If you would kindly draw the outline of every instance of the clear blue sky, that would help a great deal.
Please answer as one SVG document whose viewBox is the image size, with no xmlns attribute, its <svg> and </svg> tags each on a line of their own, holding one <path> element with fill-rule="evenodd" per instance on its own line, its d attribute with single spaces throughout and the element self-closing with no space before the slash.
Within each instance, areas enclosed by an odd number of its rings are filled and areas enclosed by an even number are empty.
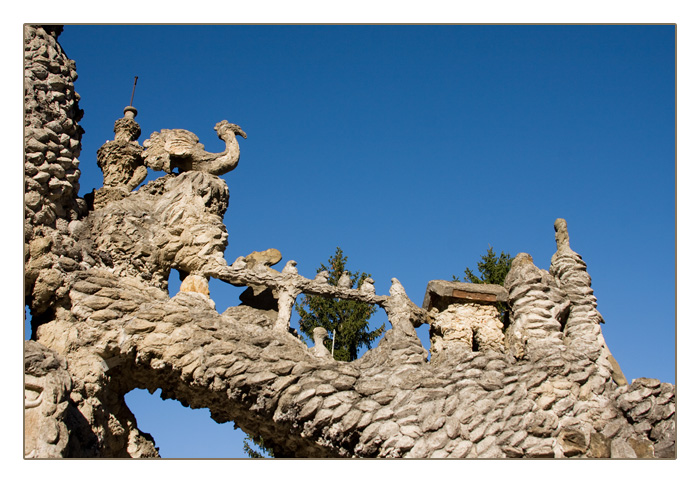
<svg viewBox="0 0 700 483">
<path fill-rule="evenodd" d="M 399 278 L 413 301 L 420 306 L 428 281 L 461 275 L 466 266 L 473 268 L 489 245 L 514 255 L 527 251 L 538 267 L 548 269 L 555 246 L 553 223 L 558 216 L 568 220 L 572 248 L 586 261 L 605 324 L 602 333 L 628 379 L 651 377 L 675 383 L 675 27 L 663 26 L 67 26 L 59 40 L 77 66 L 80 107 L 85 110 L 80 195 L 102 185 L 102 176 L 95 162 L 97 148 L 113 136 L 113 124 L 128 103 L 135 74 L 139 77 L 134 101 L 144 140 L 162 128 L 184 128 L 196 133 L 209 152 L 225 149 L 212 127 L 223 118 L 240 125 L 247 132 L 238 169 L 224 176 L 232 194 L 225 222 L 230 232 L 226 260 L 275 246 L 286 260 L 296 259 L 300 273 L 311 278 L 339 245 L 349 258 L 349 269 L 372 273 L 378 293 L 387 295 L 391 277 Z M 136 391 L 127 397 L 142 429 L 153 434 L 164 457 L 242 457 L 241 433 L 209 420 L 207 410 L 192 411 Z M 240 290 L 215 281 L 210 286 L 219 311 L 238 304 Z M 428 347 L 426 328 L 418 332 Z"/>
</svg>

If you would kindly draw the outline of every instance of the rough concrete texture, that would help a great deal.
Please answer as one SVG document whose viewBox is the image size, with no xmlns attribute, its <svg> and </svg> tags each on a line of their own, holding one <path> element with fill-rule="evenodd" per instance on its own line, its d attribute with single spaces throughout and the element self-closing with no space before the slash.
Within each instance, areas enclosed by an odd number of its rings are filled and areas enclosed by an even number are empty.
<svg viewBox="0 0 700 483">
<path fill-rule="evenodd" d="M 495 306 L 486 304 L 466 303 L 462 304 L 452 304 L 445 310 L 436 315 L 430 325 L 431 359 L 435 362 L 436 358 L 451 357 L 452 352 L 484 351 L 489 350 L 501 352 L 505 351 L 505 341 L 503 324 L 499 318 L 499 312 Z"/>
<path fill-rule="evenodd" d="M 158 457 L 153 438 L 139 431 L 134 417 L 124 402 L 124 395 L 134 388 L 161 389 L 163 398 L 174 398 L 193 408 L 208 407 L 217 422 L 234 420 L 247 434 L 261 435 L 279 457 L 533 458 L 540 457 L 638 458 L 675 457 L 675 386 L 643 378 L 627 384 L 604 342 L 585 264 L 569 246 L 564 220 L 556 220 L 557 249 L 549 272 L 535 267 L 528 254 L 518 254 L 505 284 L 510 315 L 507 327 L 499 326 L 493 314 L 474 301 L 429 312 L 410 301 L 399 281 L 393 278 L 389 295 L 377 295 L 370 283 L 364 290 L 330 286 L 322 275 L 313 280 L 300 276 L 291 260 L 281 272 L 271 268 L 274 251 L 258 264 L 241 256 L 231 265 L 222 257 L 228 235 L 221 219 L 228 205 L 228 187 L 212 170 L 180 169 L 131 192 L 131 175 L 113 182 L 124 186 L 124 196 L 84 211 L 85 203 L 77 197 L 78 110 L 71 83 L 76 73 L 55 40 L 59 29 L 26 28 L 26 126 L 27 200 L 25 243 L 26 300 L 32 309 L 33 341 L 25 342 L 25 456 L 30 457 Z M 293 301 L 302 293 L 357 300 L 380 305 L 392 326 L 376 347 L 354 362 L 336 362 L 318 347 L 325 334 L 318 333 L 316 347 L 309 348 L 288 330 Z M 462 320 L 472 332 L 489 336 L 476 346 L 454 337 L 455 350 L 443 351 L 429 361 L 414 328 L 427 323 L 435 330 Z M 219 313 L 207 293 L 211 276 L 238 286 L 261 287 L 273 294 L 264 308 L 242 304 Z M 178 269 L 186 282 L 180 292 L 170 298 L 166 283 L 171 269 Z M 49 113 L 40 101 L 59 92 Z M 103 166 L 114 162 L 104 150 Z M 62 167 L 61 158 L 70 160 L 70 171 Z"/>
<path fill-rule="evenodd" d="M 24 125 L 25 154 L 24 158 L 25 176 L 25 237 L 32 238 L 34 226 L 60 228 L 85 211 L 85 202 L 77 197 L 79 186 L 78 158 L 80 151 L 80 141 L 83 131 L 77 123 L 81 118 L 83 113 L 78 107 L 79 96 L 75 93 L 73 83 L 77 78 L 74 62 L 66 57 L 56 39 L 61 31 L 62 27 L 37 28 L 26 25 L 24 44 L 24 104 L 25 108 Z"/>
</svg>

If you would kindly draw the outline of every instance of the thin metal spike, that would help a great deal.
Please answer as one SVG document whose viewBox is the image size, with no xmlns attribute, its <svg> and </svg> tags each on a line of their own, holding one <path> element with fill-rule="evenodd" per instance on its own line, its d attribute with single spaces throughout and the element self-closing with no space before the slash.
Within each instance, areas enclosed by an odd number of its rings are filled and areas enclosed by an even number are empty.
<svg viewBox="0 0 700 483">
<path fill-rule="evenodd" d="M 138 78 L 138 76 L 135 76 L 134 83 L 132 91 L 131 99 L 129 105 L 132 106 L 133 106 L 133 100 L 136 86 Z"/>
</svg>

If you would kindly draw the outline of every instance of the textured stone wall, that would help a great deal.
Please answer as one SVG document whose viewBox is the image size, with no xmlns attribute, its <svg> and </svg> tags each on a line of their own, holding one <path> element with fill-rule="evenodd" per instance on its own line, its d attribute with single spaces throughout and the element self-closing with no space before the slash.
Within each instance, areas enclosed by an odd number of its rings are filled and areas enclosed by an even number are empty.
<svg viewBox="0 0 700 483">
<path fill-rule="evenodd" d="M 483 351 L 491 350 L 501 352 L 505 351 L 504 336 L 504 327 L 498 310 L 495 305 L 470 303 L 452 304 L 445 310 L 436 315 L 430 326 L 431 358 L 439 357 L 443 354 L 448 357 L 453 352 L 469 352 L 475 349 Z"/>
<path fill-rule="evenodd" d="M 86 203 L 77 196 L 79 188 L 79 166 L 80 141 L 83 130 L 77 123 L 83 115 L 78 106 L 79 95 L 75 93 L 73 83 L 77 78 L 75 63 L 66 56 L 57 40 L 62 28 L 54 26 L 24 26 L 24 107 L 24 143 L 25 219 L 24 226 L 25 258 L 25 293 L 33 314 L 39 316 L 46 311 L 50 299 L 61 286 L 61 274 L 65 268 L 78 264 L 82 260 L 75 250 L 76 244 L 62 238 L 69 232 L 69 223 L 86 213 Z"/>
<path fill-rule="evenodd" d="M 24 46 L 25 71 L 24 92 L 25 118 L 24 128 L 25 144 L 25 218 L 34 225 L 61 226 L 62 222 L 73 220 L 84 207 L 77 197 L 79 186 L 78 160 L 82 130 L 77 123 L 83 115 L 78 106 L 79 96 L 75 93 L 73 83 L 77 78 L 74 62 L 67 58 L 56 39 L 61 32 L 61 27 L 46 28 L 26 26 Z M 32 230 L 28 228 L 27 233 L 31 234 Z"/>
<path fill-rule="evenodd" d="M 329 286 L 322 277 L 312 280 L 301 277 L 291 259 L 281 272 L 271 268 L 273 261 L 254 263 L 255 254 L 229 263 L 222 257 L 228 235 L 221 219 L 228 205 L 228 188 L 222 179 L 204 169 L 168 174 L 134 191 L 132 186 L 88 212 L 70 208 L 82 206 L 74 187 L 70 198 L 57 198 L 64 210 L 54 218 L 26 213 L 26 298 L 32 309 L 35 341 L 25 342 L 25 455 L 32 457 L 152 457 L 158 454 L 152 437 L 139 431 L 135 419 L 124 402 L 124 395 L 134 388 L 161 389 L 163 398 L 174 398 L 193 408 L 208 407 L 217 422 L 234 420 L 248 434 L 261 435 L 279 457 L 478 457 L 673 457 L 675 453 L 675 386 L 641 378 L 628 385 L 606 346 L 584 262 L 570 249 L 564 220 L 555 223 L 558 248 L 549 271 L 536 268 L 528 254 L 518 254 L 505 284 L 511 321 L 506 328 L 488 313 L 480 321 L 476 306 L 449 307 L 437 312 L 416 307 L 395 278 L 388 295 L 377 295 L 371 287 L 356 289 Z M 383 308 L 391 327 L 376 347 L 354 362 L 337 362 L 299 340 L 288 328 L 293 300 L 303 293 L 365 301 Z M 436 334 L 462 318 L 475 334 L 488 334 L 480 344 L 438 352 L 429 361 L 414 328 L 428 323 Z M 206 286 L 210 277 L 270 294 L 265 307 L 243 304 L 218 313 Z M 65 65 L 71 65 L 52 36 L 40 27 L 26 29 L 31 52 L 51 46 Z M 179 293 L 170 298 L 166 279 L 173 268 L 188 276 Z M 27 121 L 42 129 L 40 104 L 27 102 Z M 79 115 L 76 105 L 59 104 L 60 113 L 75 124 Z M 46 196 L 39 185 L 27 183 L 27 197 Z M 53 169 L 45 186 L 66 175 Z M 58 70 L 65 83 L 75 74 Z M 101 165 L 111 165 L 106 149 Z"/>
</svg>

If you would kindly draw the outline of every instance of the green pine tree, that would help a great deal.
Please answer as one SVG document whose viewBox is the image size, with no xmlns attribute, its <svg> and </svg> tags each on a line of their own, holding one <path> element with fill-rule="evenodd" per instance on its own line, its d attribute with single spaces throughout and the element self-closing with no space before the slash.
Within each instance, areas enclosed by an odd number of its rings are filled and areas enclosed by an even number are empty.
<svg viewBox="0 0 700 483">
<path fill-rule="evenodd" d="M 476 276 L 470 268 L 466 267 L 464 280 L 465 282 L 489 284 L 503 285 L 506 276 L 510 269 L 513 258 L 509 254 L 502 251 L 500 255 L 496 256 L 493 248 L 489 245 L 487 253 L 481 257 L 481 261 L 476 263 L 480 276 Z M 453 281 L 459 281 L 458 277 L 453 276 Z"/>
<path fill-rule="evenodd" d="M 330 336 L 335 329 L 335 336 L 334 359 L 342 361 L 349 361 L 357 359 L 359 350 L 363 347 L 369 348 L 374 340 L 378 338 L 384 332 L 385 324 L 373 331 L 369 331 L 369 319 L 376 310 L 374 305 L 352 300 L 332 299 L 319 296 L 304 295 L 295 307 L 300 316 L 300 328 L 303 335 L 312 341 L 313 329 L 320 326 L 326 328 Z M 328 261 L 328 265 L 323 264 L 317 269 L 317 273 L 326 270 L 328 274 L 328 283 L 337 287 L 339 279 L 346 269 L 347 259 L 338 246 L 335 253 Z M 244 439 L 243 448 L 244 452 L 251 458 L 274 458 L 274 454 L 271 448 L 267 447 L 261 437 L 252 438 L 248 436 Z M 349 272 L 353 287 L 359 287 L 370 274 L 355 272 Z M 326 347 L 331 350 L 331 339 L 325 341 Z"/>
<path fill-rule="evenodd" d="M 253 437 L 247 435 L 243 442 L 243 451 L 247 454 L 249 458 L 274 458 L 274 454 L 272 449 L 265 446 L 264 440 L 261 436 Z"/>
<path fill-rule="evenodd" d="M 313 328 L 323 327 L 328 331 L 329 339 L 325 342 L 328 349 L 332 351 L 336 360 L 349 361 L 357 359 L 359 351 L 362 347 L 370 348 L 373 341 L 382 335 L 384 328 L 384 324 L 376 330 L 369 330 L 369 319 L 376 310 L 374 305 L 352 300 L 339 299 L 308 295 L 304 295 L 295 307 L 300 317 L 300 332 L 312 341 Z M 328 271 L 328 284 L 336 286 L 342 274 L 346 270 L 347 258 L 338 246 L 334 255 L 329 258 L 328 265 L 322 264 L 316 272 Z M 370 274 L 348 271 L 352 282 L 352 287 L 359 287 Z M 335 329 L 335 335 L 334 348 L 331 347 L 332 335 Z"/>
</svg>

